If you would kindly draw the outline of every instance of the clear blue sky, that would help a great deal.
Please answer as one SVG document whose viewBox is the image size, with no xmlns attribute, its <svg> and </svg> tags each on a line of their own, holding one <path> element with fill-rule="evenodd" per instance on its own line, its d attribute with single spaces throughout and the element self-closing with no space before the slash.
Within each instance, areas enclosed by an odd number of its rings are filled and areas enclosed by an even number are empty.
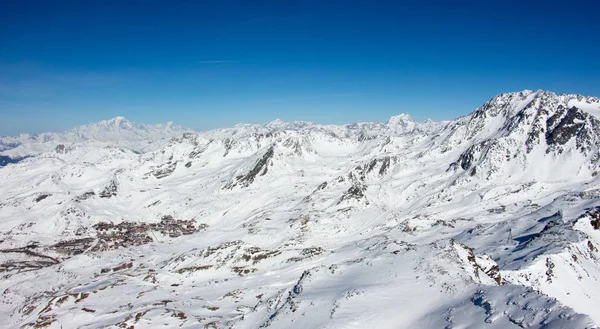
<svg viewBox="0 0 600 329">
<path fill-rule="evenodd" d="M 171 121 L 199 130 L 230 126 L 238 122 L 261 123 L 279 118 L 285 121 L 302 120 L 320 123 L 349 123 L 359 121 L 385 121 L 391 114 L 408 113 L 419 121 L 429 118 L 443 120 L 467 114 L 495 94 L 526 89 L 540 89 L 600 96 L 600 5 L 595 1 L 370 1 L 150 1 L 38 1 L 14 0 L 0 2 L 0 135 L 59 130 L 120 115 L 136 122 L 147 123 Z"/>
</svg>

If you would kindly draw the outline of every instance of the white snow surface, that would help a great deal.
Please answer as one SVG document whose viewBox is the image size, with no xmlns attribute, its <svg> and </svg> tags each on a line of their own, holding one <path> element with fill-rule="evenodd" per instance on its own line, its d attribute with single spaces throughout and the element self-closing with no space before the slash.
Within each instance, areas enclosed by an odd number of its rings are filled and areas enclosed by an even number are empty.
<svg viewBox="0 0 600 329">
<path fill-rule="evenodd" d="M 597 328 L 600 321 L 600 167 L 600 104 L 598 98 L 528 90 L 498 95 L 468 115 L 452 121 L 417 123 L 407 115 L 394 116 L 385 123 L 359 123 L 339 126 L 277 120 L 263 125 L 237 125 L 233 128 L 197 133 L 172 125 L 138 125 L 120 118 L 80 127 L 65 133 L 0 138 L 4 156 L 29 157 L 0 168 L 0 288 L 3 292 L 0 307 L 0 327 L 5 328 L 415 328 Z M 120 247 L 97 231 L 97 223 L 159 224 L 164 217 L 193 221 L 193 234 L 168 234 L 155 229 L 144 231 L 145 243 Z M 63 246 L 86 238 L 84 247 L 69 251 Z"/>
</svg>

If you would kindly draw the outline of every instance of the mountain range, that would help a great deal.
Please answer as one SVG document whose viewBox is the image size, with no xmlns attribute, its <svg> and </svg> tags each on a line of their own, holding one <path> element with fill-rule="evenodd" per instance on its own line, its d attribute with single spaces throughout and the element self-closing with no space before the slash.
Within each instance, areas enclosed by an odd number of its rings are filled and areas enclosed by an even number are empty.
<svg viewBox="0 0 600 329">
<path fill-rule="evenodd" d="M 600 296 L 600 104 L 599 98 L 527 90 L 497 95 L 470 114 L 450 121 L 417 123 L 405 113 L 384 122 L 325 125 L 277 120 L 261 125 L 240 124 L 230 128 L 199 133 L 173 124 L 140 125 L 120 117 L 75 128 L 67 132 L 0 137 L 0 276 L 2 328 L 371 328 L 598 328 Z"/>
</svg>

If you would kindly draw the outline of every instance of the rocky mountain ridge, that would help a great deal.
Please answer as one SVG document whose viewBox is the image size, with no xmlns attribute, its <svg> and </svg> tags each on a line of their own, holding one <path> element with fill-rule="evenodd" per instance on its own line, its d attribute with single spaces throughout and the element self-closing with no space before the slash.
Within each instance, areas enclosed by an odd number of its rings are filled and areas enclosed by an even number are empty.
<svg viewBox="0 0 600 329">
<path fill-rule="evenodd" d="M 406 328 L 597 328 L 600 272 L 600 203 L 598 98 L 538 91 L 526 91 L 498 95 L 470 114 L 452 121 L 418 123 L 402 114 L 385 122 L 327 126 L 303 122 L 245 125 L 201 133 L 183 132 L 168 139 L 153 139 L 143 151 L 109 143 L 73 142 L 0 168 L 0 244 L 4 297 L 0 311 L 7 327 L 128 327 L 283 328 L 374 326 Z M 128 130 L 133 124 L 114 119 L 108 125 Z"/>
</svg>

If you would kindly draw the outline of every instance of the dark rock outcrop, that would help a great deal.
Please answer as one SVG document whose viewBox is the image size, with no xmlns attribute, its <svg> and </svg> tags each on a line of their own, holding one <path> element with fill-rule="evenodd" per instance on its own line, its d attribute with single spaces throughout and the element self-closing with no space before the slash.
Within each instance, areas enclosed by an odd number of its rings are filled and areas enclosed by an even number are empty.
<svg viewBox="0 0 600 329">
<path fill-rule="evenodd" d="M 600 132 L 600 121 L 576 107 L 572 107 L 566 111 L 563 107 L 547 120 L 546 141 L 548 148 L 547 152 L 555 150 L 559 153 L 563 153 L 563 146 L 572 139 L 575 138 L 576 147 L 579 151 L 587 154 L 593 147 L 597 146 L 595 142 Z"/>
<path fill-rule="evenodd" d="M 254 181 L 257 176 L 261 176 L 265 175 L 268 171 L 269 164 L 272 163 L 272 159 L 274 155 L 274 148 L 275 147 L 271 146 L 262 157 L 258 159 L 250 171 L 244 175 L 240 175 L 236 176 L 234 180 L 226 185 L 224 188 L 229 189 L 239 185 L 243 187 L 248 187 Z"/>
<path fill-rule="evenodd" d="M 161 168 L 155 170 L 151 173 L 158 179 L 161 179 L 169 176 L 173 173 L 177 166 L 177 162 L 173 162 L 175 163 L 169 163 Z"/>
<path fill-rule="evenodd" d="M 114 180 L 112 180 L 105 188 L 103 191 L 99 193 L 99 196 L 102 198 L 110 198 L 117 195 L 118 185 L 116 181 Z"/>
</svg>

